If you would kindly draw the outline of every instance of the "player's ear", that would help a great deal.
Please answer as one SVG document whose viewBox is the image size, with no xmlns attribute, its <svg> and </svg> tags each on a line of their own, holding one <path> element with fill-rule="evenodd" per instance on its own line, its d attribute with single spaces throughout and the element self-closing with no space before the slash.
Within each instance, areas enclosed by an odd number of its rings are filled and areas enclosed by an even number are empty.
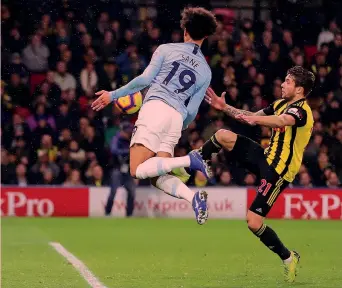
<svg viewBox="0 0 342 288">
<path fill-rule="evenodd" d="M 304 88 L 302 87 L 296 87 L 296 94 L 304 94 Z"/>
</svg>

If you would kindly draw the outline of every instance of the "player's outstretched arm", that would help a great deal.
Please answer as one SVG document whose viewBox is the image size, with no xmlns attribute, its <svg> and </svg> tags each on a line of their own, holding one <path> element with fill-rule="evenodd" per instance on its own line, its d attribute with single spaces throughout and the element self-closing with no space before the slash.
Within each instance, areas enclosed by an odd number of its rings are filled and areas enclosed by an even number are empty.
<svg viewBox="0 0 342 288">
<path fill-rule="evenodd" d="M 160 71 L 164 58 L 163 53 L 161 53 L 162 45 L 157 48 L 157 49 L 154 53 L 150 63 L 143 73 L 135 78 L 125 85 L 118 89 L 110 92 L 108 91 L 102 90 L 94 94 L 100 97 L 94 101 L 91 106 L 93 110 L 99 111 L 105 107 L 115 99 L 134 93 L 141 90 L 150 85 L 152 81 Z"/>
<path fill-rule="evenodd" d="M 227 104 L 226 103 L 225 98 L 226 92 L 223 92 L 220 97 L 215 93 L 213 89 L 209 87 L 206 92 L 205 98 L 206 102 L 216 109 L 222 111 L 229 116 L 237 120 L 241 121 L 241 119 L 236 117 L 239 115 L 252 116 L 252 115 L 265 116 L 266 114 L 261 110 L 255 113 L 248 111 L 240 109 L 235 108 Z"/>
<path fill-rule="evenodd" d="M 115 99 L 134 93 L 141 90 L 150 85 L 153 79 L 159 71 L 156 72 L 150 65 L 145 69 L 144 73 L 135 78 L 124 86 L 118 89 L 111 92 L 103 90 L 95 93 L 99 98 L 93 102 L 91 106 L 93 110 L 99 111 L 105 107 Z"/>
<path fill-rule="evenodd" d="M 286 126 L 291 126 L 295 125 L 298 127 L 304 126 L 307 120 L 307 113 L 303 108 L 299 107 L 290 107 L 284 114 L 278 115 L 263 116 L 259 116 L 253 115 L 255 116 L 238 115 L 237 118 L 241 121 L 245 122 L 246 124 L 253 125 L 259 125 L 266 126 L 272 128 L 282 128 Z M 272 111 L 272 104 L 264 110 L 266 114 L 270 114 Z"/>
<path fill-rule="evenodd" d="M 248 124 L 253 126 L 255 125 L 259 125 L 268 127 L 273 128 L 282 128 L 286 126 L 292 126 L 296 124 L 296 121 L 294 117 L 290 115 L 284 114 L 277 116 L 278 115 L 264 116 L 247 116 L 241 114 L 237 116 L 237 119 Z"/>
</svg>

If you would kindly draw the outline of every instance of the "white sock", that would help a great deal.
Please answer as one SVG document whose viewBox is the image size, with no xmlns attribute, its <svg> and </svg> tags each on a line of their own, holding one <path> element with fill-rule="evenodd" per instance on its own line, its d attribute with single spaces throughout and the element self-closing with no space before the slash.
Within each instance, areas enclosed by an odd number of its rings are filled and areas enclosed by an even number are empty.
<svg viewBox="0 0 342 288">
<path fill-rule="evenodd" d="M 292 256 L 290 256 L 290 257 L 282 261 L 285 263 L 286 264 L 287 264 L 291 263 L 292 259 Z"/>
<path fill-rule="evenodd" d="M 178 178 L 172 175 L 163 175 L 158 178 L 156 182 L 156 187 L 168 194 L 172 196 L 177 198 L 184 199 L 191 203 L 195 193 L 190 189 Z"/>
<path fill-rule="evenodd" d="M 154 177 L 164 175 L 170 172 L 171 172 L 171 170 L 175 168 L 188 167 L 190 166 L 190 157 L 188 156 L 185 156 L 181 157 L 171 158 L 157 157 L 153 157 L 147 160 L 138 166 L 136 172 L 136 178 L 141 179 L 151 178 Z"/>
</svg>

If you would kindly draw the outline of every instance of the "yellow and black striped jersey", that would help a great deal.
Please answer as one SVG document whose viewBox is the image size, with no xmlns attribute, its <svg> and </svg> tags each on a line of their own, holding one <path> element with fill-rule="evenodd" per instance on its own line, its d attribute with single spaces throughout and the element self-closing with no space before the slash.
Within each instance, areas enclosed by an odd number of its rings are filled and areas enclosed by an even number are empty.
<svg viewBox="0 0 342 288">
<path fill-rule="evenodd" d="M 284 99 L 278 100 L 263 110 L 266 115 L 276 115 L 287 114 L 293 116 L 295 119 L 295 125 L 281 128 L 273 128 L 269 146 L 265 150 L 265 154 L 269 165 L 273 166 L 279 175 L 284 179 L 289 182 L 293 181 L 300 168 L 305 148 L 309 142 L 312 132 L 314 122 L 311 109 L 304 98 L 302 98 L 293 103 L 289 104 Z"/>
</svg>

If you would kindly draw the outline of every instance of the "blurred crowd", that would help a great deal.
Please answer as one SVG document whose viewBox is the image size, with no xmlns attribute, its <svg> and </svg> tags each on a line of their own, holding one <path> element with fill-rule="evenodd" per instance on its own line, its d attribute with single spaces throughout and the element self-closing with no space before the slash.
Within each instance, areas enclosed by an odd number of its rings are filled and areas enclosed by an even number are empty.
<svg viewBox="0 0 342 288">
<path fill-rule="evenodd" d="M 113 167 L 117 165 L 118 160 L 117 149 L 111 149 L 112 140 L 123 133 L 129 140 L 129 136 L 120 129 L 122 123 L 134 123 L 137 115 L 129 116 L 123 115 L 112 105 L 100 113 L 96 113 L 88 106 L 95 98 L 94 92 L 98 90 L 113 90 L 128 82 L 143 71 L 159 44 L 171 42 L 182 42 L 182 32 L 178 27 L 170 33 L 163 33 L 155 20 L 147 18 L 138 25 L 133 26 L 107 7 L 83 18 L 78 16 L 76 12 L 63 6 L 57 11 L 37 13 L 34 24 L 28 27 L 12 6 L 1 5 L 1 42 L 2 77 L 1 86 L 1 183 L 25 186 L 29 184 L 74 186 L 83 185 L 108 185 Z M 308 47 L 290 30 L 269 20 L 256 29 L 251 19 L 242 19 L 228 26 L 218 16 L 219 24 L 216 34 L 208 39 L 202 49 L 213 72 L 212 87 L 219 94 L 226 90 L 226 102 L 235 107 L 252 111 L 260 110 L 281 97 L 281 84 L 289 67 L 302 64 L 316 74 L 316 86 L 308 98 L 312 108 L 315 122 L 313 136 L 307 148 L 301 170 L 293 185 L 304 187 L 322 186 L 339 187 L 342 179 L 342 36 L 340 28 L 333 18 L 317 37 L 317 45 Z M 199 147 L 220 128 L 227 128 L 250 137 L 267 147 L 271 131 L 264 127 L 251 127 L 241 124 L 210 108 L 204 102 L 196 119 L 184 133 L 175 151 L 176 156 L 185 155 L 191 150 Z M 215 185 L 256 185 L 257 178 L 234 163 L 234 155 L 221 151 L 213 160 L 216 181 Z M 207 182 L 201 173 L 195 173 L 190 180 L 190 185 L 205 186 Z"/>
</svg>

